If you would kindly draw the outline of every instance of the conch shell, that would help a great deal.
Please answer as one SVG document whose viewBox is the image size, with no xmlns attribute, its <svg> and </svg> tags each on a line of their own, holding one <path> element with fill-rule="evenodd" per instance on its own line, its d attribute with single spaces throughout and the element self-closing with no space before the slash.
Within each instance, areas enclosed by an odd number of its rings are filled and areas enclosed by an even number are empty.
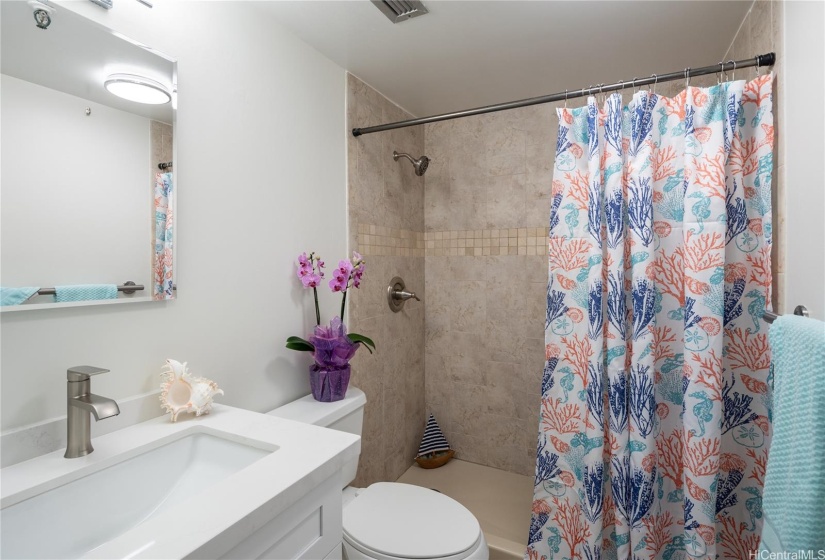
<svg viewBox="0 0 825 560">
<path fill-rule="evenodd" d="M 161 372 L 162 379 L 160 400 L 167 413 L 171 413 L 171 419 L 174 423 L 181 412 L 193 412 L 198 416 L 208 413 L 211 409 L 213 397 L 218 394 L 223 395 L 223 390 L 219 389 L 216 383 L 205 378 L 192 376 L 187 367 L 187 363 L 181 363 L 167 358 L 166 363 Z"/>
</svg>

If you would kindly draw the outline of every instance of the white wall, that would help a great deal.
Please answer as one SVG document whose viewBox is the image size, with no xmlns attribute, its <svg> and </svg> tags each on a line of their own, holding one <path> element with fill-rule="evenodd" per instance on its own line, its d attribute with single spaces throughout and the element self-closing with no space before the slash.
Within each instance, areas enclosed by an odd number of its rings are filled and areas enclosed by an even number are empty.
<svg viewBox="0 0 825 560">
<path fill-rule="evenodd" d="M 72 365 L 88 364 L 109 368 L 112 372 L 93 379 L 93 392 L 117 399 L 157 388 L 159 370 L 165 357 L 188 361 L 195 373 L 215 379 L 227 393 L 218 401 L 263 412 L 309 391 L 307 370 L 309 358 L 284 349 L 285 337 L 305 334 L 314 322 L 310 295 L 299 288 L 292 263 L 301 250 L 316 249 L 332 264 L 346 254 L 345 72 L 269 19 L 253 2 L 155 2 L 152 10 L 132 1 L 118 1 L 110 12 L 85 2 L 58 2 L 178 59 L 179 110 L 177 117 L 175 166 L 178 180 L 178 301 L 36 311 L 3 314 L 0 380 L 3 430 L 65 414 L 65 370 Z M 329 294 L 322 301 L 328 312 L 340 301 Z"/>
<path fill-rule="evenodd" d="M 822 101 L 822 95 L 825 90 L 825 37 L 825 5 L 821 2 L 804 2 L 790 1 L 785 3 L 784 57 L 785 69 L 783 99 L 782 132 L 785 136 L 785 212 L 786 220 L 784 309 L 790 313 L 799 304 L 805 305 L 814 317 L 825 320 L 825 174 L 823 170 L 823 156 L 825 152 L 825 105 Z"/>
<path fill-rule="evenodd" d="M 50 287 L 65 284 L 120 284 L 129 280 L 141 285 L 150 283 L 151 243 L 151 179 L 146 170 L 150 160 L 150 119 L 108 107 L 3 74 L 0 80 L 0 111 L 2 118 L 0 183 L 3 187 L 0 209 L 1 285 Z M 51 298 L 41 297 L 30 301 L 47 304 Z M 88 117 L 85 112 L 87 107 L 93 109 Z"/>
</svg>

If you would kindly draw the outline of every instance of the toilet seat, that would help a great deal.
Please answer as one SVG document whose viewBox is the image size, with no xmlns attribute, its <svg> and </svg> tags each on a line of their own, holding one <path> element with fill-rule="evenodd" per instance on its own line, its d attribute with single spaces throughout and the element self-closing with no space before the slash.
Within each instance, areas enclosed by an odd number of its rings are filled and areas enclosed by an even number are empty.
<svg viewBox="0 0 825 560">
<path fill-rule="evenodd" d="M 376 483 L 361 492 L 343 511 L 343 531 L 345 543 L 360 552 L 366 557 L 382 560 L 405 559 L 439 559 L 459 560 L 474 557 L 481 544 L 485 542 L 478 522 L 471 512 L 455 500 L 430 489 L 402 483 Z"/>
</svg>

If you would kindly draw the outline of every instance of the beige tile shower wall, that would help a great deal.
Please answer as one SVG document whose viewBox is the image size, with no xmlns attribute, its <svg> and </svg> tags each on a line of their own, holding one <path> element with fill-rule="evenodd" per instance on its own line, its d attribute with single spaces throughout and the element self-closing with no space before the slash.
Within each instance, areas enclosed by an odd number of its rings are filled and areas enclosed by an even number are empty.
<svg viewBox="0 0 825 560">
<path fill-rule="evenodd" d="M 348 189 L 350 247 L 364 255 L 368 266 L 361 287 L 351 295 L 349 311 L 350 330 L 372 337 L 378 347 L 373 356 L 361 349 L 353 362 L 352 383 L 364 391 L 367 397 L 360 462 L 356 485 L 365 486 L 377 481 L 394 481 L 412 464 L 424 427 L 424 303 L 409 301 L 402 312 L 394 313 L 387 306 L 386 287 L 393 276 L 402 276 L 409 289 L 425 297 L 423 221 L 424 181 L 414 174 L 412 165 L 407 160 L 393 161 L 392 151 L 407 152 L 416 158 L 424 153 L 424 131 L 417 127 L 348 139 Z M 347 115 L 348 129 L 404 119 L 411 116 L 352 75 L 347 76 Z"/>
<path fill-rule="evenodd" d="M 427 300 L 425 357 L 427 409 L 435 414 L 459 458 L 526 475 L 534 473 L 541 379 L 544 362 L 544 314 L 547 277 L 546 242 L 556 131 L 555 106 L 545 105 L 427 125 L 425 143 L 431 166 L 425 178 L 425 265 Z"/>
<path fill-rule="evenodd" d="M 753 3 L 728 51 L 724 56 L 724 60 L 739 60 L 774 51 L 777 57 L 776 63 L 773 69 L 776 75 L 773 93 L 773 104 L 775 135 L 774 150 L 774 170 L 772 186 L 773 208 L 773 247 L 772 256 L 773 278 L 773 299 L 774 309 L 783 312 L 783 295 L 785 287 L 784 268 L 784 249 L 786 226 L 784 147 L 785 139 L 782 134 L 782 88 L 784 81 L 783 28 L 784 1 L 758 0 Z M 750 79 L 756 74 L 751 68 L 737 74 L 737 78 Z M 791 303 L 791 307 L 797 304 Z"/>
<path fill-rule="evenodd" d="M 158 164 L 171 162 L 173 159 L 173 130 L 171 125 L 158 121 L 152 120 L 150 124 L 151 154 L 152 156 L 150 163 L 151 183 L 154 188 L 154 175 L 159 172 Z"/>
</svg>

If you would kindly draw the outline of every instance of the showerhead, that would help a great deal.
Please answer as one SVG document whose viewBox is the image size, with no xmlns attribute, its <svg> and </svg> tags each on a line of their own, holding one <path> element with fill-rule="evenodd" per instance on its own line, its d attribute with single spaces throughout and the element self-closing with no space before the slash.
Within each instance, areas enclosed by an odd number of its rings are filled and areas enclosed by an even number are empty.
<svg viewBox="0 0 825 560">
<path fill-rule="evenodd" d="M 399 153 L 395 150 L 393 153 L 393 158 L 396 162 L 400 156 L 408 159 L 413 165 L 415 170 L 415 174 L 420 177 L 424 175 L 429 165 L 430 160 L 427 156 L 423 155 L 417 160 L 412 158 L 409 154 L 405 153 Z"/>
</svg>

